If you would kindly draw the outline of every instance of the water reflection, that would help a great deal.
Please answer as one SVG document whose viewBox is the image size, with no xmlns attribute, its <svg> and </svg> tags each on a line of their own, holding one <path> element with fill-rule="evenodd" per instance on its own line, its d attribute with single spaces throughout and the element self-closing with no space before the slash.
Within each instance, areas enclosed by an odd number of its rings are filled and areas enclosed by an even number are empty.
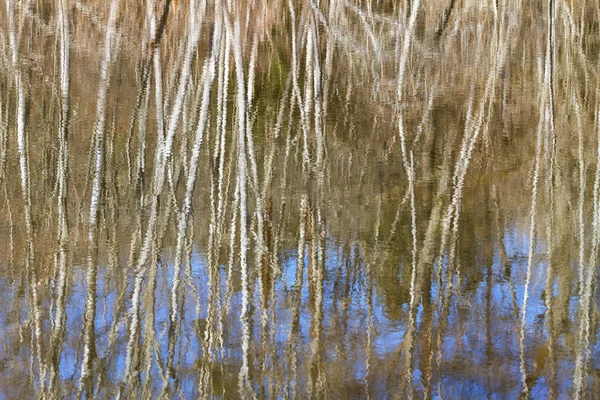
<svg viewBox="0 0 600 400">
<path fill-rule="evenodd" d="M 427 4 L 416 1 L 224 2 L 207 0 L 88 3 L 66 0 L 45 4 L 6 0 L 0 19 L 0 217 L 0 292 L 5 306 L 0 311 L 0 397 L 45 398 L 536 398 L 591 397 L 599 391 L 596 269 L 600 238 L 600 118 L 595 11 L 593 5 L 550 2 L 541 6 L 506 0 L 492 6 L 476 1 Z"/>
</svg>

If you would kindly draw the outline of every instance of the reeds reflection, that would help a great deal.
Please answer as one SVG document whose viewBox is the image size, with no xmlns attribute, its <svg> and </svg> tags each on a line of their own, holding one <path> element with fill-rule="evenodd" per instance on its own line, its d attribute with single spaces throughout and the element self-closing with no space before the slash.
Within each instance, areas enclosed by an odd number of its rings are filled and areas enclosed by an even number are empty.
<svg viewBox="0 0 600 400">
<path fill-rule="evenodd" d="M 0 15 L 0 225 L 0 328 L 0 398 L 49 398 L 536 398 L 591 397 L 600 390 L 596 277 L 600 239 L 600 78 L 596 67 L 599 50 L 596 1 L 551 1 L 540 5 L 516 0 L 458 2 L 310 0 L 234 2 L 209 0 L 87 1 L 38 2 L 6 0 Z"/>
</svg>

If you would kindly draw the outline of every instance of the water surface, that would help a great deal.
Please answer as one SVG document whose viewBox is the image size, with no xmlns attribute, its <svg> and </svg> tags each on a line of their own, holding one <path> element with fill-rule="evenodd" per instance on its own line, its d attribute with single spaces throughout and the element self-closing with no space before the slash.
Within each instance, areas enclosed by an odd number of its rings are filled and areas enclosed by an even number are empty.
<svg viewBox="0 0 600 400">
<path fill-rule="evenodd" d="M 600 239 L 599 34 L 595 2 L 447 1 L 264 1 L 244 2 L 147 0 L 29 2 L 8 0 L 0 13 L 0 342 L 0 398 L 593 398 L 600 390 L 596 277 Z"/>
</svg>

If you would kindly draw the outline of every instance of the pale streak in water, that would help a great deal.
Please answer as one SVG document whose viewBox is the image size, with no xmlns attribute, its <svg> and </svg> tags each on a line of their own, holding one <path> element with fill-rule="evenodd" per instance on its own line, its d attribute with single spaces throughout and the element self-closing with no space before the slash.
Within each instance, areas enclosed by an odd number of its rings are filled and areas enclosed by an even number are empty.
<svg viewBox="0 0 600 400">
<path fill-rule="evenodd" d="M 18 31 L 14 20 L 16 8 L 15 3 L 11 0 L 6 0 L 6 14 L 8 18 L 9 39 L 12 65 L 14 72 L 14 79 L 17 90 L 17 122 L 17 146 L 19 157 L 19 165 L 22 202 L 24 206 L 24 214 L 26 235 L 28 244 L 26 246 L 25 266 L 31 299 L 34 333 L 33 340 L 39 368 L 39 378 L 41 389 L 45 389 L 46 379 L 45 362 L 42 358 L 42 325 L 38 292 L 38 281 L 35 264 L 31 215 L 31 195 L 28 153 L 28 142 L 26 122 L 25 118 L 26 98 L 23 75 L 19 63 L 21 62 L 19 52 L 23 23 L 19 24 Z M 25 10 L 28 10 L 29 3 L 25 3 Z M 33 364 L 33 356 L 30 360 Z"/>
<path fill-rule="evenodd" d="M 97 268 L 99 203 L 101 195 L 104 163 L 104 140 L 106 120 L 106 101 L 112 65 L 116 25 L 120 1 L 112 0 L 109 15 L 104 47 L 104 57 L 101 68 L 101 74 L 97 98 L 96 121 L 93 138 L 93 148 L 94 160 L 92 188 L 90 204 L 88 235 L 88 261 L 86 277 L 87 292 L 84 315 L 84 349 L 78 391 L 78 397 L 86 390 L 87 396 L 93 396 L 93 389 L 90 379 L 93 373 L 93 363 L 96 356 L 96 343 L 95 328 L 97 293 Z"/>
<path fill-rule="evenodd" d="M 68 141 L 70 109 L 70 74 L 69 69 L 70 65 L 70 41 L 68 7 L 68 0 L 61 0 L 59 4 L 60 58 L 60 78 L 61 112 L 59 126 L 59 158 L 57 167 L 58 183 L 57 203 L 58 229 L 57 235 L 59 239 L 57 262 L 58 275 L 54 311 L 54 317 L 49 356 L 50 374 L 50 381 L 49 392 L 53 397 L 58 385 L 59 356 L 61 352 L 64 339 L 66 319 L 65 305 L 67 284 L 67 270 L 68 266 L 67 249 L 69 238 L 67 218 L 67 191 Z"/>
</svg>

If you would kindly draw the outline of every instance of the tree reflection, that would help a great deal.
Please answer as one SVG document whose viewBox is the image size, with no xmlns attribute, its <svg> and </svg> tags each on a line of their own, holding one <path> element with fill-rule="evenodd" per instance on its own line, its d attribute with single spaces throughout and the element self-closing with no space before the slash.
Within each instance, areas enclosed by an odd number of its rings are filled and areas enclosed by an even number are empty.
<svg viewBox="0 0 600 400">
<path fill-rule="evenodd" d="M 3 212 L 0 217 L 0 285 L 2 289 L 0 381 L 2 397 L 279 398 L 589 397 L 598 389 L 596 271 L 599 236 L 600 149 L 595 5 L 551 1 L 539 6 L 518 1 L 425 3 L 418 1 L 355 2 L 343 0 L 255 2 L 157 0 L 101 3 L 58 0 L 51 4 L 6 0 L 0 19 L 0 181 Z"/>
</svg>

